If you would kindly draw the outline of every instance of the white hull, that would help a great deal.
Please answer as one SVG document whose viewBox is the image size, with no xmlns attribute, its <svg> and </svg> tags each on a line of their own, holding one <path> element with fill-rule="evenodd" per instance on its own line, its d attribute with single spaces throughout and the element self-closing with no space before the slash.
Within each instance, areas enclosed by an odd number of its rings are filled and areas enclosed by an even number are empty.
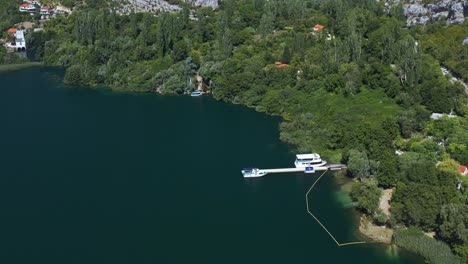
<svg viewBox="0 0 468 264">
<path fill-rule="evenodd" d="M 255 178 L 264 176 L 268 173 L 266 171 L 257 169 L 252 169 L 254 170 L 242 170 L 242 175 L 243 173 L 244 178 Z"/>
<path fill-rule="evenodd" d="M 244 174 L 244 178 L 255 178 L 262 177 L 268 174 L 266 173 L 261 173 L 257 174 Z"/>
<path fill-rule="evenodd" d="M 195 92 L 192 92 L 191 95 L 192 97 L 196 97 L 200 96 L 204 94 L 203 92 L 197 92 L 199 91 Z"/>
</svg>

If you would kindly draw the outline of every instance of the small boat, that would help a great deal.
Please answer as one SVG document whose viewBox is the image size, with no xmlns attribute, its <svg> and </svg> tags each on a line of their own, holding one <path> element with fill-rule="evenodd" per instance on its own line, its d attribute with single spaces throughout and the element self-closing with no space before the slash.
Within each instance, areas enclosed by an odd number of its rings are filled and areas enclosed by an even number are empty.
<svg viewBox="0 0 468 264">
<path fill-rule="evenodd" d="M 318 167 L 320 167 L 326 165 L 327 163 L 326 161 L 321 159 L 320 155 L 316 153 L 312 153 L 310 154 L 298 154 L 296 155 L 296 159 L 294 163 L 297 169 L 298 168 L 303 168 L 311 166 Z"/>
<path fill-rule="evenodd" d="M 257 168 L 246 168 L 241 171 L 244 177 L 244 178 L 257 177 L 261 177 L 266 175 L 268 173 L 264 171 Z"/>
<path fill-rule="evenodd" d="M 204 94 L 204 92 L 200 91 L 195 91 L 191 93 L 192 98 L 193 97 L 200 96 Z"/>
</svg>

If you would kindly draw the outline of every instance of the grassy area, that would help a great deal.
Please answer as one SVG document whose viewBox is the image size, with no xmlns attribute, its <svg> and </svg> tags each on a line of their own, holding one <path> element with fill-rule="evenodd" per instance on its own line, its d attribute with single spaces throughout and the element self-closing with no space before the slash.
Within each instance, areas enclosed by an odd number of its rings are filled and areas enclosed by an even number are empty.
<svg viewBox="0 0 468 264">
<path fill-rule="evenodd" d="M 425 235 L 420 231 L 416 229 L 401 229 L 395 231 L 394 236 L 394 241 L 396 245 L 403 248 L 421 255 L 427 259 L 430 263 L 437 264 L 461 264 L 462 262 L 453 254 L 448 245 L 440 241 L 438 241 Z"/>
<path fill-rule="evenodd" d="M 12 71 L 19 70 L 30 67 L 39 66 L 43 65 L 43 63 L 39 62 L 27 62 L 29 63 L 13 64 L 8 64 L 0 65 L 0 72 L 3 71 Z"/>
</svg>

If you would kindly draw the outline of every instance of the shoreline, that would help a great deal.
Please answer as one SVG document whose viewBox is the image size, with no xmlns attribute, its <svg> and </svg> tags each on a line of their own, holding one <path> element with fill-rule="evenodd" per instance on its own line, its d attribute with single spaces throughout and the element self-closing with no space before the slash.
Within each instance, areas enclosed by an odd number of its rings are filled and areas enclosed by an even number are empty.
<svg viewBox="0 0 468 264">
<path fill-rule="evenodd" d="M 28 63 L 10 64 L 6 64 L 0 65 L 0 72 L 9 71 L 13 71 L 20 70 L 31 67 L 39 66 L 43 66 L 45 65 L 41 62 L 26 62 Z"/>
</svg>

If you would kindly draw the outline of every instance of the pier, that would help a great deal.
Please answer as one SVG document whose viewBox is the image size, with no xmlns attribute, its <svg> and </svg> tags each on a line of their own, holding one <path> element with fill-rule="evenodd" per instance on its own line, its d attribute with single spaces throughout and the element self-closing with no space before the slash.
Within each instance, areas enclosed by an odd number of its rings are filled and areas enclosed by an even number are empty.
<svg viewBox="0 0 468 264">
<path fill-rule="evenodd" d="M 318 167 L 313 166 L 309 166 L 297 168 L 282 168 L 270 169 L 248 168 L 241 171 L 242 173 L 245 178 L 258 177 L 262 177 L 268 174 L 273 173 L 286 173 L 297 172 L 310 173 L 314 173 L 317 171 L 325 171 L 329 170 L 332 171 L 336 171 L 341 170 L 346 168 L 346 165 L 342 164 L 328 164 L 330 165 L 316 166 Z"/>
</svg>

